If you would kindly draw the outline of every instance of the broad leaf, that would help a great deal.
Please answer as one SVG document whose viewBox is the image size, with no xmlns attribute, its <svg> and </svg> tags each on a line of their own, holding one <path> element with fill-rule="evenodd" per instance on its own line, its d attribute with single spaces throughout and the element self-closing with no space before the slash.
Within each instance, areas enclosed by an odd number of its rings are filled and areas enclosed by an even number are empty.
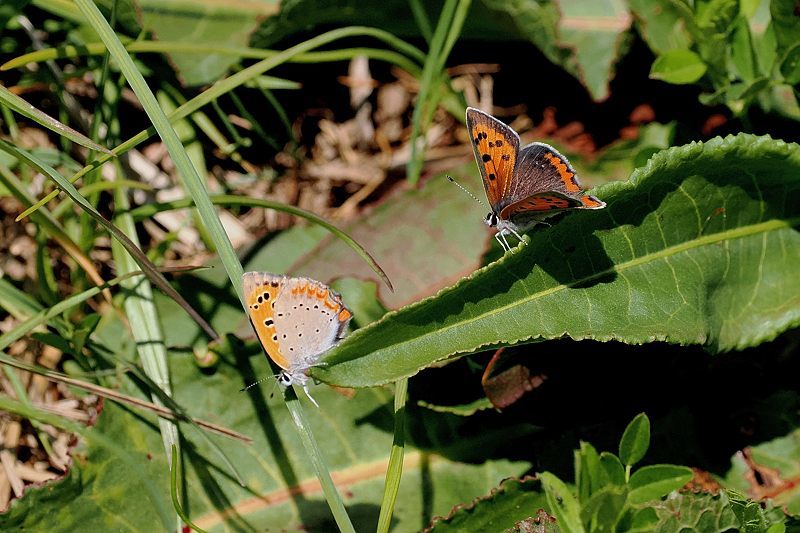
<svg viewBox="0 0 800 533">
<path fill-rule="evenodd" d="M 182 506 L 194 523 L 208 530 L 241 530 L 330 531 L 336 528 L 286 407 L 278 396 L 269 397 L 276 384 L 272 379 L 241 394 L 238 390 L 264 372 L 267 367 L 260 349 L 240 353 L 222 353 L 216 370 L 200 370 L 186 355 L 175 353 L 170 361 L 172 381 L 177 401 L 192 408 L 190 412 L 253 437 L 252 446 L 214 436 L 246 480 L 243 488 L 221 467 L 212 449 L 192 430 L 183 425 L 186 482 L 180 488 L 186 496 Z M 175 527 L 169 491 L 169 474 L 155 420 L 107 402 L 85 441 L 81 439 L 66 479 L 28 490 L 0 519 L 0 529 L 7 532 L 25 526 L 28 530 L 141 531 L 164 531 Z M 360 391 L 353 399 L 346 399 L 328 387 L 317 387 L 313 393 L 321 407 L 307 409 L 308 418 L 338 484 L 346 493 L 345 502 L 357 531 L 374 530 L 392 434 L 381 422 L 390 417 L 391 393 L 378 389 Z M 408 444 L 393 531 L 415 531 L 435 515 L 444 515 L 456 505 L 487 493 L 504 478 L 522 475 L 531 464 L 500 459 L 476 464 L 463 463 L 441 456 L 435 448 L 425 451 Z M 119 346 L 125 335 L 117 326 L 103 334 L 121 350 L 132 349 L 131 339 Z M 460 442 L 474 449 L 486 449 L 485 436 L 473 435 Z M 185 316 L 173 313 L 178 329 L 193 326 Z M 239 307 L 235 296 L 228 295 L 228 306 Z M 137 394 L 131 385 L 126 392 Z"/>
<path fill-rule="evenodd" d="M 561 16 L 559 23 L 560 45 L 566 45 L 574 50 L 574 61 L 565 62 L 562 66 L 579 79 L 595 100 L 603 100 L 609 96 L 609 82 L 615 72 L 615 65 L 627 49 L 627 34 L 632 22 L 632 18 L 625 2 L 618 0 L 585 0 L 583 1 L 560 2 Z"/>
<path fill-rule="evenodd" d="M 649 446 L 650 440 L 650 423 L 648 418 L 645 413 L 640 413 L 630 422 L 622 436 L 619 447 L 619 458 L 622 463 L 629 466 L 636 464 L 643 458 Z"/>
<path fill-rule="evenodd" d="M 800 204 L 790 201 L 800 190 L 800 147 L 770 138 L 741 134 L 661 151 L 624 183 L 609 183 L 593 192 L 609 204 L 604 210 L 569 214 L 549 227 L 534 229 L 528 246 L 522 246 L 434 297 L 413 304 L 359 330 L 329 352 L 325 366 L 312 369 L 314 377 L 337 385 L 359 387 L 385 383 L 414 374 L 438 360 L 491 347 L 569 336 L 575 339 L 617 340 L 634 345 L 659 340 L 680 344 L 701 344 L 714 353 L 758 345 L 800 322 L 800 284 L 796 283 L 796 265 L 800 263 L 800 236 L 795 228 L 800 221 Z"/>
<path fill-rule="evenodd" d="M 627 500 L 633 504 L 639 504 L 662 498 L 674 490 L 678 490 L 692 479 L 692 470 L 687 467 L 671 465 L 650 465 L 638 469 L 631 477 L 629 483 L 630 493 Z"/>
<path fill-rule="evenodd" d="M 556 476 L 548 472 L 544 472 L 539 475 L 546 496 L 550 513 L 556 517 L 557 523 L 562 530 L 574 533 L 580 533 L 584 531 L 580 515 L 580 506 L 568 486 Z"/>
<path fill-rule="evenodd" d="M 617 531 L 613 528 L 617 523 L 625 507 L 627 494 L 627 488 L 623 486 L 608 486 L 595 493 L 583 506 L 581 510 L 581 515 L 583 522 L 587 529 L 593 532 L 608 532 Z"/>
<path fill-rule="evenodd" d="M 700 57 L 693 51 L 686 49 L 674 49 L 666 52 L 658 57 L 651 67 L 650 78 L 661 80 L 673 84 L 691 84 L 697 82 L 705 74 L 707 67 Z"/>
</svg>

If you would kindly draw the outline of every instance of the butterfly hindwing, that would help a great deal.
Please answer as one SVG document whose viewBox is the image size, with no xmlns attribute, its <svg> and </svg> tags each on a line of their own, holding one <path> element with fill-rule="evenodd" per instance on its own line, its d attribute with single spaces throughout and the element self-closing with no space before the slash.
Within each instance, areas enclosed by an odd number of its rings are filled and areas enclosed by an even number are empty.
<svg viewBox="0 0 800 533">
<path fill-rule="evenodd" d="M 466 119 L 476 160 L 479 167 L 489 203 L 493 210 L 499 211 L 510 196 L 508 191 L 512 190 L 519 147 L 519 137 L 513 129 L 493 117 L 474 108 L 468 107 L 466 113 Z"/>
<path fill-rule="evenodd" d="M 517 169 L 518 179 L 514 180 L 509 195 L 512 203 L 529 197 L 539 192 L 554 191 L 570 196 L 581 196 L 582 190 L 575 171 L 567 159 L 551 146 L 543 143 L 534 142 L 524 147 L 520 150 L 517 162 Z"/>
</svg>

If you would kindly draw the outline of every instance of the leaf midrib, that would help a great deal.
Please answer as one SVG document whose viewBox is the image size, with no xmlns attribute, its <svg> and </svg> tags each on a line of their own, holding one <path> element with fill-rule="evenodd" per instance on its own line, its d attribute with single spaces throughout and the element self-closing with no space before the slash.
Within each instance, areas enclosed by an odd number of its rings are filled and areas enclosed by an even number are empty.
<svg viewBox="0 0 800 533">
<path fill-rule="evenodd" d="M 791 227 L 800 224 L 800 217 L 785 219 L 774 219 L 756 224 L 736 228 L 704 236 L 680 243 L 615 265 L 611 267 L 565 284 L 560 284 L 516 300 L 504 306 L 495 308 L 477 315 L 437 329 L 414 338 L 416 342 L 428 336 L 433 335 L 439 336 L 451 329 L 464 326 L 490 316 L 495 315 L 580 284 L 583 284 L 610 274 L 623 272 L 649 262 L 673 256 L 683 252 L 724 241 L 733 240 L 754 235 Z M 489 343 L 482 343 L 453 354 L 470 353 L 476 349 Z M 385 351 L 391 347 L 410 342 L 406 340 L 379 349 L 378 351 Z M 397 378 L 413 375 L 412 371 Z M 374 384 L 379 385 L 389 381 L 382 381 Z M 339 364 L 344 364 L 351 361 L 347 361 Z"/>
</svg>

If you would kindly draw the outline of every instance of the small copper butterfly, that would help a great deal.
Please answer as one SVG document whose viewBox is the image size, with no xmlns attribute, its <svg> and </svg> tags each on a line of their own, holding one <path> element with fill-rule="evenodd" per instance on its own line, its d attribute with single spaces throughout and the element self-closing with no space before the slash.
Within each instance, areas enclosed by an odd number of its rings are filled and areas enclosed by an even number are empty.
<svg viewBox="0 0 800 533">
<path fill-rule="evenodd" d="M 309 278 L 278 275 L 265 272 L 246 272 L 243 276 L 243 288 L 251 322 L 266 353 L 282 370 L 278 377 L 279 383 L 286 387 L 296 383 L 308 394 L 308 370 L 318 363 L 323 354 L 338 342 L 342 337 L 352 314 L 344 305 L 340 295 L 322 283 Z"/>
<path fill-rule="evenodd" d="M 520 233 L 551 216 L 572 209 L 602 209 L 605 203 L 593 196 L 584 194 L 574 170 L 566 158 L 555 149 L 547 144 L 534 142 L 521 148 L 519 135 L 510 127 L 497 119 L 475 108 L 468 107 L 466 111 L 466 121 L 475 157 L 479 167 L 491 212 L 486 216 L 485 224 L 498 230 L 495 237 L 506 251 L 511 249 L 505 236 L 512 233 L 523 243 Z"/>
</svg>

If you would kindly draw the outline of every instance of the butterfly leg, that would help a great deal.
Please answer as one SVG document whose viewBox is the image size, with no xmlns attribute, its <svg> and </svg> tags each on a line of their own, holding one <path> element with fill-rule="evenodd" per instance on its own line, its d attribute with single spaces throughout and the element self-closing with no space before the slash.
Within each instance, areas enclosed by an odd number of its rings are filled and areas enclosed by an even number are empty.
<svg viewBox="0 0 800 533">
<path fill-rule="evenodd" d="M 503 248 L 504 252 L 510 251 L 510 247 L 505 239 L 505 237 L 503 232 L 502 230 L 495 233 L 495 238 L 501 246 Z"/>
<path fill-rule="evenodd" d="M 309 391 L 307 383 L 303 385 L 303 389 L 305 393 L 311 402 L 318 408 L 319 408 L 319 406 L 315 399 L 312 397 Z"/>
<path fill-rule="evenodd" d="M 512 228 L 508 228 L 508 230 L 516 236 L 521 243 L 526 245 L 527 243 L 523 238 L 517 231 Z"/>
</svg>

